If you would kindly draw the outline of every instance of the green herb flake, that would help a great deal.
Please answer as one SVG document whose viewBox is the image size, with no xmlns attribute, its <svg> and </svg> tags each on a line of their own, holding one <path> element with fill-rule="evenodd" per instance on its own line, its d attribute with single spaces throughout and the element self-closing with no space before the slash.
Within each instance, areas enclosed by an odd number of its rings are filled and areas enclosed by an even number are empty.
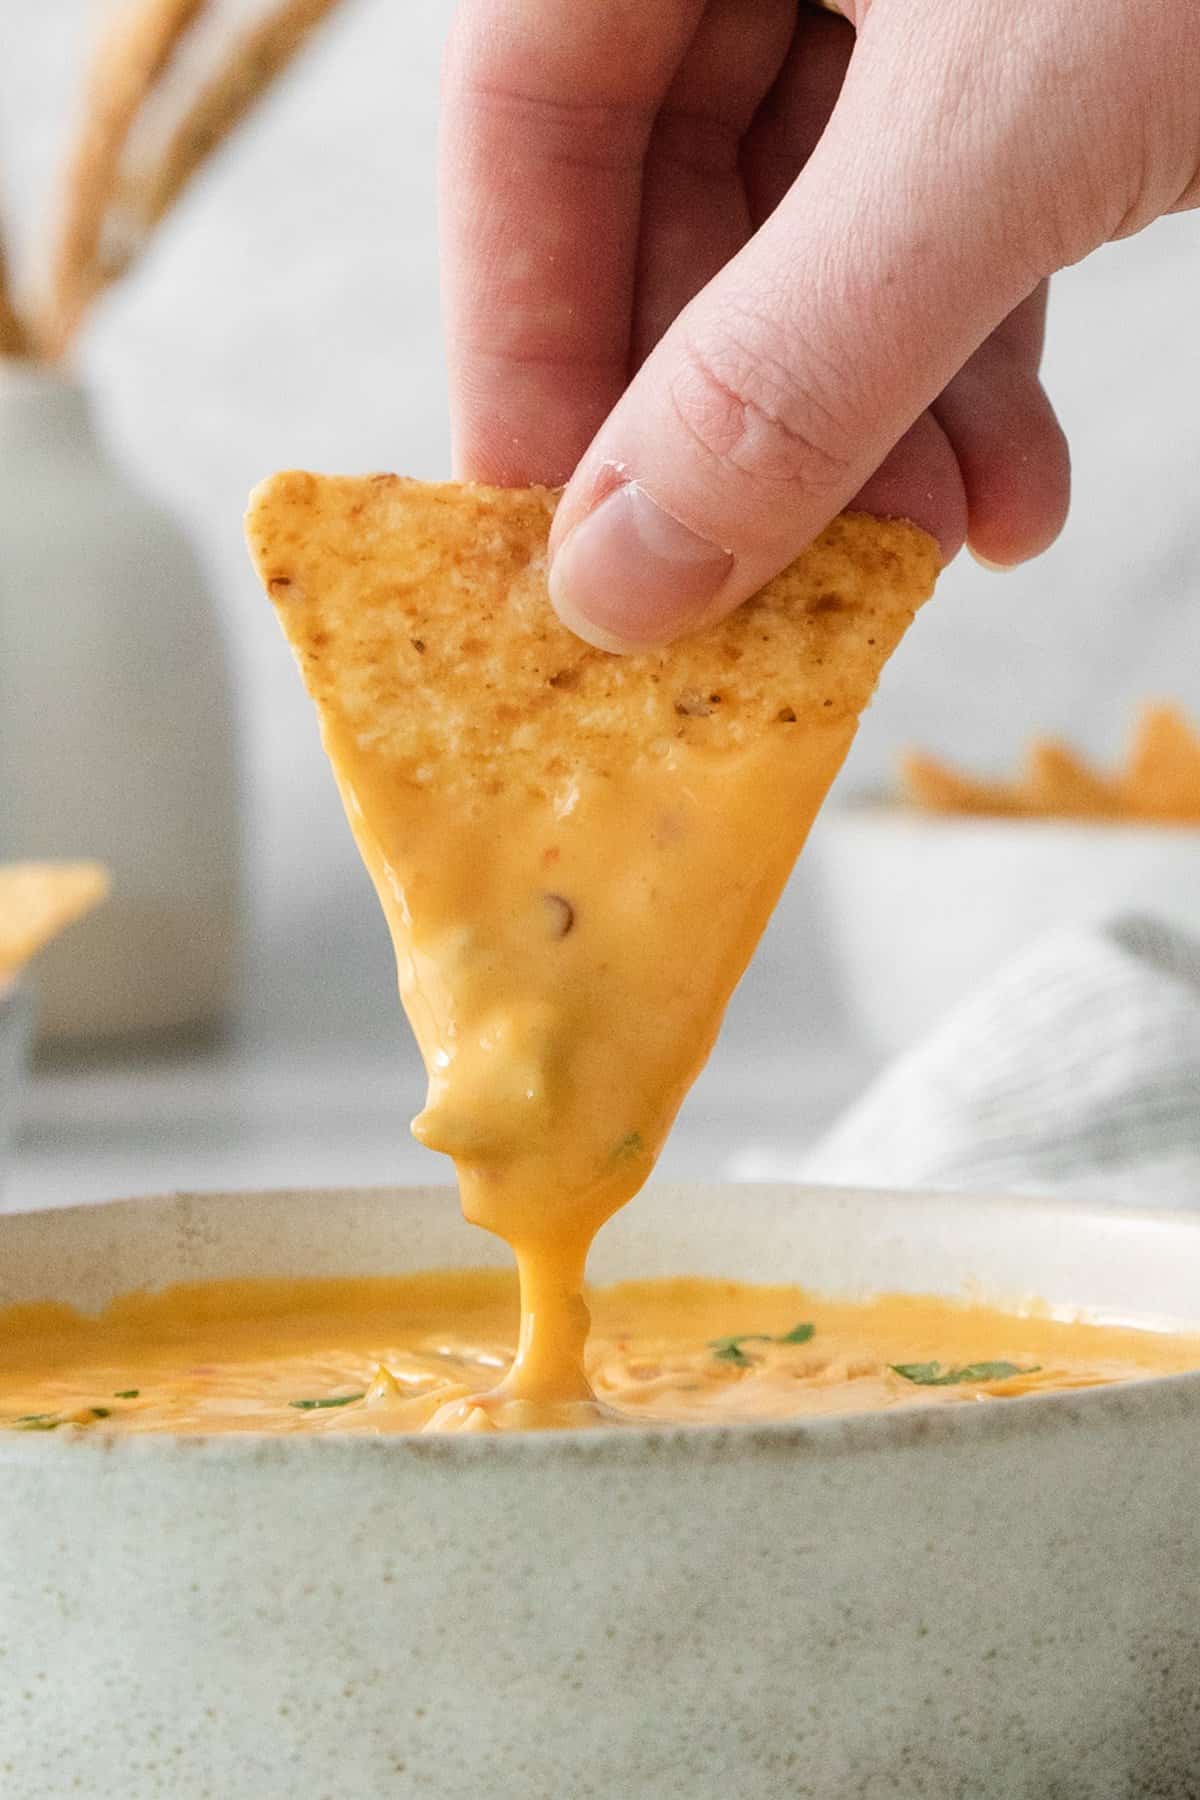
<svg viewBox="0 0 1200 1800">
<path fill-rule="evenodd" d="M 98 1407 L 94 1406 L 90 1408 L 91 1415 L 97 1419 L 104 1419 L 111 1416 L 111 1409 L 104 1407 Z"/>
<path fill-rule="evenodd" d="M 62 1422 L 57 1416 L 48 1414 L 26 1415 L 17 1418 L 14 1422 L 17 1428 L 32 1431 L 49 1431 L 57 1428 Z"/>
<path fill-rule="evenodd" d="M 758 1342 L 785 1344 L 803 1344 L 811 1340 L 816 1330 L 813 1322 L 805 1321 L 797 1324 L 789 1332 L 779 1336 L 772 1336 L 768 1334 L 741 1334 L 708 1341 L 707 1347 L 713 1350 L 716 1359 L 727 1361 L 739 1367 L 752 1367 L 755 1359 L 747 1355 L 740 1346 L 747 1343 Z"/>
<path fill-rule="evenodd" d="M 613 1160 L 618 1161 L 634 1157 L 641 1154 L 643 1149 L 643 1141 L 640 1132 L 635 1130 L 628 1133 L 616 1147 L 613 1153 Z"/>
<path fill-rule="evenodd" d="M 118 1391 L 112 1396 L 119 1399 L 133 1399 L 139 1397 L 140 1393 L 140 1389 L 136 1388 Z"/>
<path fill-rule="evenodd" d="M 1025 1368 L 1006 1361 L 984 1361 L 959 1368 L 943 1369 L 939 1361 L 904 1365 L 889 1365 L 896 1374 L 915 1385 L 936 1387 L 1004 1380 L 1017 1376 L 1039 1372 L 1040 1364 Z"/>
<path fill-rule="evenodd" d="M 291 1407 L 301 1410 L 317 1410 L 341 1407 L 363 1399 L 365 1395 L 363 1391 L 346 1395 L 314 1398 L 305 1398 L 293 1400 L 288 1403 Z"/>
<path fill-rule="evenodd" d="M 752 1365 L 752 1359 L 742 1350 L 741 1345 L 749 1341 L 766 1341 L 748 1336 L 737 1337 L 731 1336 L 710 1341 L 707 1347 L 712 1349 L 716 1358 L 730 1362 L 741 1367 L 748 1367 Z"/>
</svg>

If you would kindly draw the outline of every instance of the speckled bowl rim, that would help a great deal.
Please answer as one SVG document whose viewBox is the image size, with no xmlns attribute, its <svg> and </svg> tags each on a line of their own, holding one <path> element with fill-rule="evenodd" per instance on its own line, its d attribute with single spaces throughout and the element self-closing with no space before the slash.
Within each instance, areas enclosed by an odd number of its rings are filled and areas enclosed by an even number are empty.
<svg viewBox="0 0 1200 1800">
<path fill-rule="evenodd" d="M 320 1456 L 345 1458 L 390 1456 L 418 1463 L 472 1467 L 482 1461 L 616 1465 L 671 1462 L 714 1464 L 740 1458 L 870 1458 L 922 1443 L 961 1442 L 965 1454 L 973 1443 L 1018 1439 L 1031 1441 L 1154 1411 L 1166 1418 L 1193 1418 L 1200 1410 L 1200 1370 L 1086 1389 L 1036 1393 L 1004 1402 L 936 1408 L 900 1405 L 878 1412 L 746 1424 L 638 1425 L 486 1435 L 440 1435 L 398 1431 L 374 1436 L 171 1433 L 103 1436 L 69 1426 L 49 1435 L 0 1432 L 0 1464 L 26 1458 L 83 1457 L 90 1468 L 116 1457 L 153 1458 L 180 1455 L 258 1465 Z M 1200 1213 L 1105 1204 L 1069 1203 L 1042 1196 L 971 1195 L 927 1190 L 901 1195 L 894 1191 L 843 1190 L 886 1206 L 903 1200 L 1009 1213 L 1070 1215 L 1086 1222 L 1200 1233 Z M 165 1194 L 56 1209 L 55 1218 L 101 1215 L 109 1209 L 179 1202 L 326 1200 L 440 1193 L 450 1200 L 455 1190 L 359 1186 L 348 1189 L 279 1189 Z M 841 1190 L 804 1184 L 686 1183 L 687 1188 L 712 1195 L 734 1185 L 751 1201 L 756 1190 L 776 1192 L 781 1188 L 836 1197 Z M 10 1213 L 0 1219 L 22 1220 L 44 1215 Z"/>
</svg>

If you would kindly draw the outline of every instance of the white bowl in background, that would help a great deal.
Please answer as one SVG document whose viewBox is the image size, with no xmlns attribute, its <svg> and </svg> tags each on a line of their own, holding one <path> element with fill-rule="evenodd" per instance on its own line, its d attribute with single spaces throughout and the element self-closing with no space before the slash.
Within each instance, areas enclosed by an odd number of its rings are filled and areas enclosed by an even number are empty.
<svg viewBox="0 0 1200 1800">
<path fill-rule="evenodd" d="M 500 1437 L 194 1437 L 0 1433 L 0 1786 L 22 1800 L 209 1795 L 220 1800 L 516 1800 L 867 1800 L 970 1795 L 972 1800 L 1195 1800 L 1200 1754 L 1200 1373 L 1015 1401 L 737 1428 L 647 1429 Z M 991 1295 L 1155 1325 L 1199 1322 L 1200 1220 L 1044 1203 L 790 1188 L 652 1188 L 600 1235 L 594 1279 L 682 1272 L 802 1283 L 834 1294 L 893 1289 L 956 1293 L 981 1280 Z M 0 1303 L 55 1297 L 94 1310 L 123 1289 L 229 1275 L 347 1274 L 502 1261 L 503 1248 L 463 1224 L 449 1190 L 178 1197 L 0 1218 Z"/>
<path fill-rule="evenodd" d="M 822 921 L 844 1006 L 858 1035 L 879 1052 L 893 1054 L 917 1039 L 975 987 L 1049 930 L 1135 911 L 1200 934 L 1200 828 L 923 814 L 894 804 L 863 802 L 833 809 L 821 818 L 804 855 L 824 910 Z"/>
</svg>

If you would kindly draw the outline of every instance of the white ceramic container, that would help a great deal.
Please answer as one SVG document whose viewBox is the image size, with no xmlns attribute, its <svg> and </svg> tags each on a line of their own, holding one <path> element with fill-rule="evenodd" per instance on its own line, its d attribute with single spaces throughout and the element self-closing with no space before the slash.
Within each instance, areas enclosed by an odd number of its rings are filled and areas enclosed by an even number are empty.
<svg viewBox="0 0 1200 1800">
<path fill-rule="evenodd" d="M 1092 922 L 1129 912 L 1147 914 L 1200 935 L 1200 828 L 937 816 L 881 804 L 860 803 L 832 809 L 820 819 L 804 855 L 825 912 L 822 925 L 841 995 L 857 1031 L 876 1051 L 892 1054 L 908 1046 L 981 982 L 1046 932 L 1061 926 Z"/>
<path fill-rule="evenodd" d="M 1012 1402 L 767 1426 L 474 1438 L 194 1438 L 0 1434 L 0 1788 L 16 1800 L 152 1800 L 732 1800 L 1195 1800 L 1200 1749 L 1200 1374 Z M 833 1293 L 897 1288 L 957 1293 L 974 1280 L 1001 1299 L 1038 1294 L 1053 1308 L 1160 1325 L 1200 1318 L 1200 1220 L 1027 1203 L 775 1188 L 659 1189 L 642 1196 L 596 1245 L 594 1277 L 691 1272 L 801 1281 Z M 183 1197 L 0 1218 L 0 1301 L 54 1296 L 96 1308 L 119 1289 L 230 1274 L 346 1273 L 497 1260 L 502 1252 L 460 1222 L 453 1195 L 439 1190 Z"/>
<path fill-rule="evenodd" d="M 16 1127 L 19 1103 L 25 1075 L 30 1034 L 32 993 L 28 981 L 0 981 L 0 1203 L 2 1203 L 10 1142 Z"/>
<path fill-rule="evenodd" d="M 90 857 L 108 862 L 114 880 L 109 902 L 45 950 L 39 961 L 39 1026 L 42 1037 L 75 1042 L 194 1029 L 219 1022 L 231 997 L 238 909 L 238 781 L 229 680 L 215 607 L 193 549 L 171 517 L 133 486 L 102 446 L 85 390 L 61 374 L 0 359 L 0 858 Z"/>
</svg>

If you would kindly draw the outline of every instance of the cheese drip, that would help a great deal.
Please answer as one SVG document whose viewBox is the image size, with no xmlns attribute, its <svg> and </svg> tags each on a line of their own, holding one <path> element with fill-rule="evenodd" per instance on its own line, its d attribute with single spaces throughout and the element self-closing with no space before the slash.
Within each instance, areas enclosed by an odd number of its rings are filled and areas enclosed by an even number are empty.
<svg viewBox="0 0 1200 1800">
<path fill-rule="evenodd" d="M 551 794 L 509 790 L 467 801 L 394 780 L 385 759 L 327 721 L 324 739 L 359 848 L 382 903 L 396 952 L 400 992 L 429 1073 L 428 1101 L 412 1127 L 419 1141 L 454 1158 L 466 1218 L 507 1240 L 518 1259 L 522 1306 L 518 1356 L 499 1387 L 465 1409 L 457 1422 L 504 1421 L 507 1406 L 518 1404 L 523 1422 L 571 1423 L 596 1402 L 583 1363 L 589 1316 L 581 1293 L 588 1250 L 598 1228 L 644 1183 L 684 1097 L 711 1050 L 723 1014 L 854 733 L 853 719 L 826 729 L 791 726 L 782 755 L 778 739 L 717 754 L 678 742 L 613 773 L 576 772 Z"/>
<path fill-rule="evenodd" d="M 886 662 L 937 579 L 937 544 L 912 524 L 842 515 L 768 585 L 724 620 L 665 649 L 612 658 L 581 643 L 553 615 L 545 572 L 556 495 L 544 490 L 419 483 L 384 474 L 353 478 L 285 470 L 255 490 L 246 519 L 250 551 L 317 709 L 326 749 L 393 935 L 402 997 L 425 1060 L 430 1089 L 415 1134 L 456 1161 L 465 1215 L 512 1245 L 521 1278 L 522 1320 L 517 1357 L 501 1385 L 437 1422 L 443 1426 L 579 1422 L 597 1416 L 583 1355 L 589 1321 L 581 1289 L 588 1248 L 597 1230 L 645 1181 L 683 1097 L 707 1056 L 725 1009 Z"/>
</svg>

